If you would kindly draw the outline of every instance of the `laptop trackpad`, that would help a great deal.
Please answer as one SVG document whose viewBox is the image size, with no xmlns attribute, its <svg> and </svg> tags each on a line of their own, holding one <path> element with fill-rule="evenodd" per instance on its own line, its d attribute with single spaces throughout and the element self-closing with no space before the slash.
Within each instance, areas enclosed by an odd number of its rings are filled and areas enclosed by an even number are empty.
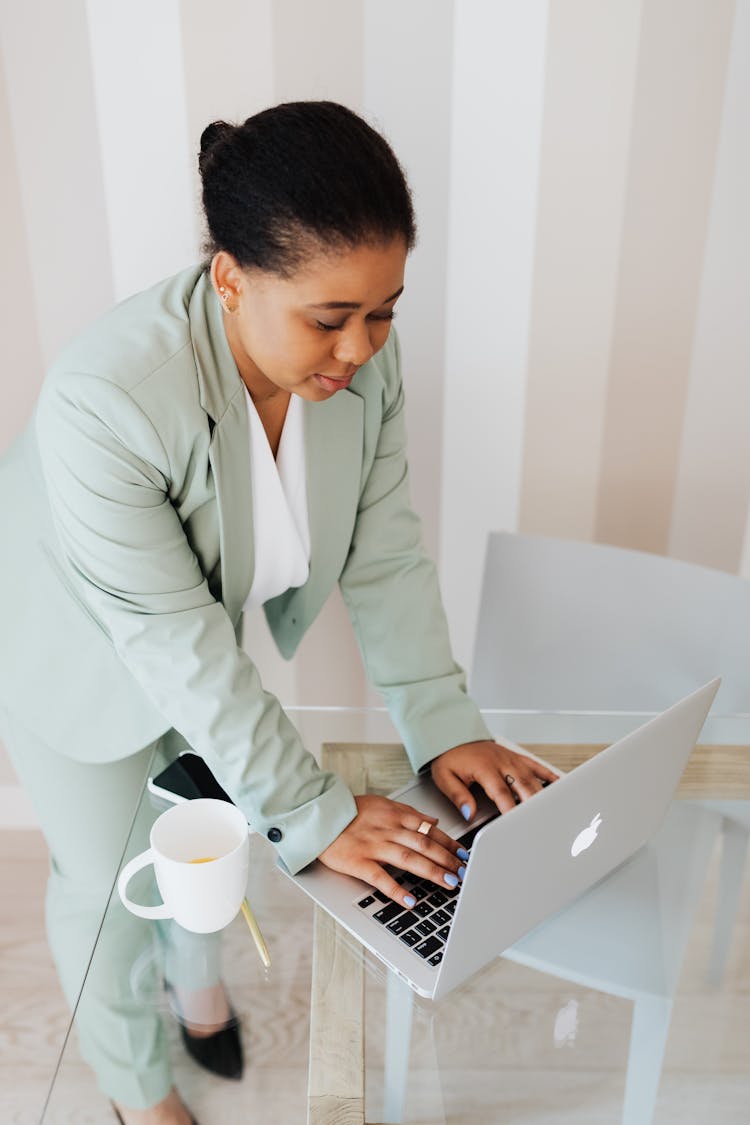
<svg viewBox="0 0 750 1125">
<path fill-rule="evenodd" d="M 389 795 L 393 799 L 412 806 L 424 815 L 437 817 L 440 829 L 456 840 L 467 831 L 468 825 L 454 805 L 437 787 L 429 776 L 422 776 L 415 779 L 406 786 Z M 497 807 L 484 793 L 478 785 L 474 785 L 470 788 L 477 804 L 477 815 L 468 823 L 473 826 L 498 815 Z"/>
</svg>

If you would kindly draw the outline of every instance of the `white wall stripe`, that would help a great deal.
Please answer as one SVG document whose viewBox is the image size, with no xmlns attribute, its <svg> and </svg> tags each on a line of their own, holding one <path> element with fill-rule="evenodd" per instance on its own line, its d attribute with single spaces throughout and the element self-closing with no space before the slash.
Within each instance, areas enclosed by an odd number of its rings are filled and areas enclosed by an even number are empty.
<svg viewBox="0 0 750 1125">
<path fill-rule="evenodd" d="M 466 665 L 472 650 L 486 537 L 489 529 L 516 529 L 518 524 L 531 285 L 535 235 L 548 7 L 545 0 L 531 0 L 524 4 L 479 0 L 456 4 L 453 82 L 452 165 L 447 295 L 447 327 L 440 558 L 445 600 L 457 659 Z"/>
<path fill-rule="evenodd" d="M 403 164 L 413 192 L 420 239 L 407 265 L 405 294 L 399 302 L 398 327 L 403 357 L 412 502 L 423 521 L 426 546 L 434 557 L 438 547 L 439 491 L 441 472 L 448 206 L 450 155 L 451 68 L 453 21 L 453 0 L 414 0 L 405 6 L 401 0 L 365 0 L 364 109 L 369 121 L 384 132 Z M 404 100 L 408 95 L 410 112 L 404 113 Z M 393 26 L 399 26 L 399 35 L 393 36 Z"/>
<path fill-rule="evenodd" d="M 147 0 L 132 0 L 127 4 L 113 4 L 106 0 L 88 0 L 89 30 L 111 252 L 115 300 L 119 300 L 193 263 L 197 258 L 198 225 L 193 196 L 193 172 L 188 133 L 179 0 L 162 0 L 156 5 Z"/>
</svg>

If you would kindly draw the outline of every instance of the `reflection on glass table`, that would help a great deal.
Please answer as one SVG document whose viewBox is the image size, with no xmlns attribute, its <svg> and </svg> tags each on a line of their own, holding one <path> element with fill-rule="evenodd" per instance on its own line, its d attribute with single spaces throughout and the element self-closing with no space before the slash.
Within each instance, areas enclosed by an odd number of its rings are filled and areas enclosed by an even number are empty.
<svg viewBox="0 0 750 1125">
<path fill-rule="evenodd" d="M 264 971 L 241 916 L 215 939 L 196 938 L 170 923 L 147 923 L 128 915 L 115 896 L 103 905 L 103 923 L 43 1118 L 44 1122 L 107 1120 L 108 1107 L 83 1059 L 86 1021 L 107 1019 L 97 1007 L 98 982 L 114 971 L 122 976 L 121 1002 L 144 1012 L 144 1023 L 168 1046 L 176 1085 L 202 1125 L 244 1119 L 285 1122 L 423 1122 L 427 1123 L 572 1122 L 733 1122 L 743 1120 L 750 1090 L 750 1037 L 746 1009 L 750 896 L 741 834 L 735 838 L 710 802 L 734 800 L 739 819 L 750 806 L 750 720 L 745 716 L 711 716 L 662 828 L 651 843 L 571 906 L 546 921 L 441 1002 L 422 1001 L 302 894 L 277 869 L 275 851 L 268 842 L 252 835 L 248 895 L 271 951 L 272 967 Z M 307 743 L 357 791 L 389 793 L 410 778 L 409 766 L 385 711 L 313 708 L 289 710 Z M 644 721 L 642 714 L 485 713 L 495 737 L 509 736 L 565 771 Z M 176 993 L 188 1007 L 220 978 L 241 1021 L 246 1066 L 241 1081 L 224 1081 L 197 1067 L 183 1050 Z M 149 826 L 163 806 L 154 807 L 145 789 L 121 863 L 146 848 Z M 716 933 L 721 933 L 722 957 L 711 962 Z M 723 896 L 731 906 L 722 912 L 722 881 L 736 893 Z M 503 898 L 503 870 L 497 879 L 497 896 Z M 144 1036 L 144 1053 L 156 1045 Z M 144 882 L 141 896 L 155 892 Z"/>
</svg>

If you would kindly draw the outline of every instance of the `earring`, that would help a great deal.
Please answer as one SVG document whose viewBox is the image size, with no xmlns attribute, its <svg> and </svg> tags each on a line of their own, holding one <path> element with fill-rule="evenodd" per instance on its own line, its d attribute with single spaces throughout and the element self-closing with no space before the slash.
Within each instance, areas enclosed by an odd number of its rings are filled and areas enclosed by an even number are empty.
<svg viewBox="0 0 750 1125">
<path fill-rule="evenodd" d="M 224 303 L 224 311 L 229 314 L 233 314 L 236 310 L 236 306 L 231 306 L 231 307 L 227 304 L 229 297 L 224 286 L 219 286 L 219 292 Z"/>
</svg>

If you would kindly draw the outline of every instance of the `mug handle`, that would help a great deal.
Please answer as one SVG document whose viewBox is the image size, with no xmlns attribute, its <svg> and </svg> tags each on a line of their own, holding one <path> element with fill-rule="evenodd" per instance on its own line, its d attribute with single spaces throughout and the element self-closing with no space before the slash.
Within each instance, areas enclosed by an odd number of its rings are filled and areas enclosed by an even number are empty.
<svg viewBox="0 0 750 1125">
<path fill-rule="evenodd" d="M 149 848 L 128 862 L 122 870 L 119 876 L 117 885 L 120 898 L 124 906 L 132 913 L 142 918 L 149 919 L 163 919 L 172 917 L 170 909 L 163 903 L 152 907 L 140 905 L 134 902 L 127 896 L 126 889 L 131 878 L 140 870 L 154 861 L 153 849 Z"/>
</svg>

